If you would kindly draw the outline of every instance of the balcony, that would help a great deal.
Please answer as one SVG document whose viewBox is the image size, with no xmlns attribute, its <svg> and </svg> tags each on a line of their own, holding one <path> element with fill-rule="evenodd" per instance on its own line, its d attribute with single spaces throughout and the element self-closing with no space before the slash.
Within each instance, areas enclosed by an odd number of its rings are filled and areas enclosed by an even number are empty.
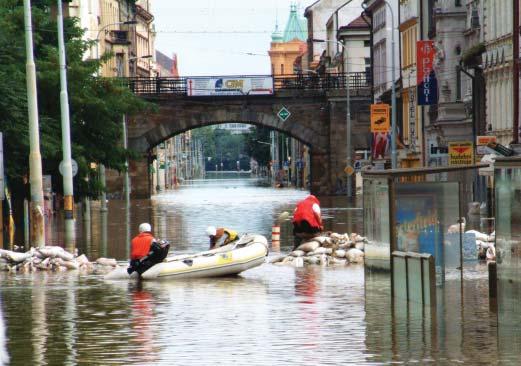
<svg viewBox="0 0 521 366">
<path fill-rule="evenodd" d="M 114 30 L 110 31 L 110 41 L 112 44 L 125 45 L 129 45 L 130 43 L 128 35 L 128 31 L 120 30 Z"/>
</svg>

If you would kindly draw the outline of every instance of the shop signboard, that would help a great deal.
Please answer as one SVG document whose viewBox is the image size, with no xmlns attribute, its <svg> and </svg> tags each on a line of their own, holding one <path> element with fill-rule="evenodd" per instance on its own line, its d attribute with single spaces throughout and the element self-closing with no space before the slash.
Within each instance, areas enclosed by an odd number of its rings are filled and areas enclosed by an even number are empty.
<svg viewBox="0 0 521 366">
<path fill-rule="evenodd" d="M 273 95 L 274 85 L 272 77 L 259 76 L 257 77 L 195 77 L 186 79 L 187 96 L 229 96 L 252 95 Z"/>
<path fill-rule="evenodd" d="M 484 155 L 488 153 L 489 153 L 487 146 L 489 143 L 496 143 L 497 141 L 497 137 L 495 136 L 477 136 L 476 139 L 476 153 L 479 155 Z"/>
<path fill-rule="evenodd" d="M 474 156 L 473 145 L 471 141 L 462 141 L 460 142 L 449 142 L 449 147 L 448 151 L 449 155 L 449 166 L 462 165 L 470 165 L 474 163 Z"/>
<path fill-rule="evenodd" d="M 434 46 L 434 41 L 430 40 L 426 41 L 417 41 L 417 86 L 418 92 L 417 105 L 435 105 L 438 101 L 437 80 L 433 66 L 436 53 L 436 50 Z"/>
</svg>

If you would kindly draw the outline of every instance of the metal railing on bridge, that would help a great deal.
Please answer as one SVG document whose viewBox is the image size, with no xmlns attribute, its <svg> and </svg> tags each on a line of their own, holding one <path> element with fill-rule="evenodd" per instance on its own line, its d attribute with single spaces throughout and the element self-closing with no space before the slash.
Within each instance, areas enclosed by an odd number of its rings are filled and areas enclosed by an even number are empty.
<svg viewBox="0 0 521 366">
<path fill-rule="evenodd" d="M 183 96 L 187 96 L 187 80 L 217 78 L 259 78 L 260 76 L 244 76 L 208 77 L 160 77 L 150 78 L 136 77 L 124 79 L 133 93 L 141 95 L 153 95 L 170 94 Z M 345 89 L 347 77 L 343 72 L 338 74 L 286 75 L 272 77 L 272 76 L 261 76 L 266 78 L 273 78 L 274 95 L 277 91 L 290 90 L 324 90 Z M 365 72 L 354 72 L 349 74 L 349 85 L 351 90 L 366 89 L 371 87 L 371 75 Z"/>
</svg>

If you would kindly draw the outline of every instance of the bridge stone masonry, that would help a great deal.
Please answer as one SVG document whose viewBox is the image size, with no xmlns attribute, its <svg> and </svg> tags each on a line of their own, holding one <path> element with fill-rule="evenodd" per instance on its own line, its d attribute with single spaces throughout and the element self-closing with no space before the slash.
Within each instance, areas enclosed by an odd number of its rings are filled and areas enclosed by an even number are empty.
<svg viewBox="0 0 521 366">
<path fill-rule="evenodd" d="M 153 147 L 173 136 L 189 130 L 205 126 L 224 123 L 242 123 L 263 126 L 277 130 L 308 145 L 310 153 L 311 193 L 319 195 L 335 195 L 345 191 L 346 177 L 344 170 L 347 164 L 346 135 L 346 97 L 342 74 L 333 81 L 314 78 L 307 83 L 305 78 L 299 78 L 297 83 L 295 77 L 274 80 L 275 90 L 272 95 L 249 95 L 189 97 L 183 91 L 184 85 L 177 79 L 131 79 L 131 86 L 135 92 L 158 106 L 157 111 L 136 116 L 128 120 L 128 147 L 143 156 L 130 162 L 130 172 L 133 198 L 150 198 L 149 153 Z M 370 144 L 370 127 L 369 114 L 371 97 L 369 84 L 364 74 L 362 79 L 359 75 L 350 82 L 352 134 L 352 149 L 368 149 Z M 276 115 L 283 106 L 292 113 L 289 118 L 284 122 Z M 121 187 L 120 182 L 113 181 L 108 185 Z"/>
</svg>

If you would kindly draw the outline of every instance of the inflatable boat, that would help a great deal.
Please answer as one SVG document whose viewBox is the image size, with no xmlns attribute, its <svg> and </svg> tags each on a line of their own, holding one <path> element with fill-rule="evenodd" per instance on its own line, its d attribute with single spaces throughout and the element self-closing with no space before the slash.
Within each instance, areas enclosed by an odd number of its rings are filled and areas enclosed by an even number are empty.
<svg viewBox="0 0 521 366">
<path fill-rule="evenodd" d="M 164 261 L 155 265 L 140 275 L 144 280 L 186 278 L 213 277 L 231 275 L 236 274 L 263 264 L 268 253 L 268 244 L 266 238 L 261 235 L 247 234 L 242 236 L 237 240 L 227 245 L 212 250 L 186 255 L 180 255 L 167 257 Z"/>
</svg>

